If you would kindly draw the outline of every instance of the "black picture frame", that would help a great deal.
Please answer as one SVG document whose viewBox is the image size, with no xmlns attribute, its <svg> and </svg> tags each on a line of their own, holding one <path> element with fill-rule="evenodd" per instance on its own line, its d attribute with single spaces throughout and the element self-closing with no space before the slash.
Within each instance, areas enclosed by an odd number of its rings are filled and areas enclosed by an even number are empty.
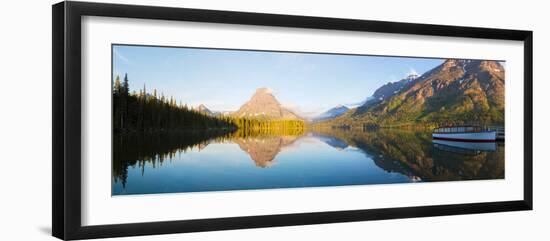
<svg viewBox="0 0 550 241">
<path fill-rule="evenodd" d="M 533 85 L 532 78 L 533 56 L 532 31 L 497 29 L 360 20 L 254 13 L 144 6 L 80 2 L 61 2 L 52 6 L 52 22 L 53 26 L 52 41 L 53 118 L 52 183 L 52 235 L 61 239 L 81 239 L 160 234 L 283 226 L 420 217 L 526 210 L 532 210 L 533 199 L 532 184 L 532 145 Z M 524 191 L 523 200 L 411 207 L 287 214 L 154 222 L 141 222 L 121 224 L 90 226 L 82 226 L 81 221 L 81 83 L 81 16 L 94 16 L 220 23 L 336 30 L 364 31 L 369 32 L 476 38 L 523 41 L 524 45 Z"/>
</svg>

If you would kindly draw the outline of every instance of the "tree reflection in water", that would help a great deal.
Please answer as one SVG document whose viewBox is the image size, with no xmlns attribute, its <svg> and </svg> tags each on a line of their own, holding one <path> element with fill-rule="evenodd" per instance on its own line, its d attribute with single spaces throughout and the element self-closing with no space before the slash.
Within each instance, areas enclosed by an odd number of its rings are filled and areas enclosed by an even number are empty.
<svg viewBox="0 0 550 241">
<path fill-rule="evenodd" d="M 157 165 L 161 166 L 167 160 L 171 161 L 176 155 L 180 156 L 193 149 L 201 150 L 207 147 L 211 143 L 235 143 L 239 145 L 240 149 L 244 151 L 248 154 L 258 167 L 268 167 L 273 164 L 275 156 L 281 151 L 283 147 L 291 144 L 305 133 L 303 129 L 286 129 L 282 130 L 261 130 L 257 131 L 233 130 L 198 131 L 180 132 L 148 133 L 113 134 L 113 164 L 112 177 L 114 182 L 120 182 L 125 186 L 128 173 L 128 167 L 139 167 L 144 175 L 145 169 L 145 164 L 150 163 L 154 169 Z"/>
<path fill-rule="evenodd" d="M 329 129 L 320 131 L 320 133 L 340 139 L 350 145 L 358 148 L 374 161 L 376 165 L 389 172 L 397 172 L 408 176 L 414 181 L 445 181 L 468 180 L 499 179 L 504 178 L 504 143 L 500 143 L 494 151 L 484 151 L 478 150 L 472 151 L 463 149 L 464 152 L 456 151 L 461 148 L 448 149 L 437 147 L 432 142 L 431 133 L 424 131 L 419 131 L 395 129 L 382 129 L 374 131 L 346 131 Z"/>
<path fill-rule="evenodd" d="M 409 177 L 410 181 L 424 181 L 428 182 L 439 181 L 498 179 L 504 178 L 504 144 L 499 144 L 495 151 L 473 151 L 461 152 L 451 148 L 443 148 L 432 143 L 430 133 L 425 131 L 416 131 L 389 129 L 383 129 L 372 131 L 361 131 L 330 129 L 317 130 L 306 133 L 302 128 L 298 130 L 270 131 L 266 130 L 258 132 L 231 131 L 227 130 L 145 134 L 115 134 L 113 138 L 113 163 L 112 177 L 114 182 L 121 182 L 125 187 L 129 167 L 140 167 L 143 176 L 146 163 L 153 167 L 162 166 L 165 161 L 170 161 L 192 150 L 200 151 L 205 148 L 211 143 L 234 143 L 252 159 L 257 167 L 264 168 L 270 167 L 274 164 L 276 156 L 288 146 L 305 137 L 310 138 L 315 138 L 338 150 L 345 150 L 349 148 L 360 151 L 378 167 L 390 173 L 399 173 Z"/>
</svg>

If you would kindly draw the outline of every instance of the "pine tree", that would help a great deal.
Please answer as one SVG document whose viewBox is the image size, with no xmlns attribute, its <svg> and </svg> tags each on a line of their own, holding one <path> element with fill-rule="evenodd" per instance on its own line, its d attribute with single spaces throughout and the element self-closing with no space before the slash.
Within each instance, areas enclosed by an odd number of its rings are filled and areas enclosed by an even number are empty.
<svg viewBox="0 0 550 241">
<path fill-rule="evenodd" d="M 120 95 L 121 91 L 121 87 L 120 76 L 117 75 L 114 82 L 114 93 Z"/>
<path fill-rule="evenodd" d="M 122 92 L 121 94 L 125 96 L 128 96 L 129 92 L 129 83 L 127 73 L 125 73 L 124 82 L 123 80 L 122 87 Z"/>
</svg>

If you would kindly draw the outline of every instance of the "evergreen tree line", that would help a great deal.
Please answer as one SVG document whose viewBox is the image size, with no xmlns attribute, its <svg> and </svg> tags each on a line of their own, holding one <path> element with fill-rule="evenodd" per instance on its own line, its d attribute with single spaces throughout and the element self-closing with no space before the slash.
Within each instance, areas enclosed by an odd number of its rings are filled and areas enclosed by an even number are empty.
<svg viewBox="0 0 550 241">
<path fill-rule="evenodd" d="M 257 133 L 262 134 L 285 135 L 294 135 L 294 133 L 301 133 L 306 127 L 304 121 L 298 120 L 267 120 L 259 119 L 237 118 L 230 118 L 230 122 L 238 128 L 238 130 L 244 133 L 253 134 Z"/>
<path fill-rule="evenodd" d="M 194 130 L 219 129 L 234 129 L 237 127 L 230 122 L 228 118 L 210 116 L 187 107 L 187 105 L 178 104 L 173 97 L 168 98 L 161 94 L 160 97 L 155 89 L 152 93 L 148 93 L 145 86 L 138 92 L 129 92 L 128 76 L 126 75 L 121 83 L 119 76 L 116 76 L 113 87 L 113 127 L 115 132 L 129 132 L 142 131 L 140 132 L 171 130 L 185 130 L 190 129 Z"/>
<path fill-rule="evenodd" d="M 268 120 L 239 118 L 227 116 L 212 116 L 200 111 L 190 108 L 185 104 L 179 103 L 172 97 L 168 98 L 162 94 L 158 94 L 155 88 L 152 93 L 147 92 L 146 85 L 138 92 L 134 91 L 130 93 L 128 77 L 126 73 L 122 82 L 119 76 L 115 78 L 112 95 L 113 95 L 113 128 L 115 133 L 144 132 L 169 131 L 178 130 L 199 130 L 224 129 L 229 131 L 242 130 L 249 132 L 261 132 L 267 134 L 275 134 L 280 131 L 298 129 L 305 129 L 305 123 L 300 120 Z"/>
</svg>

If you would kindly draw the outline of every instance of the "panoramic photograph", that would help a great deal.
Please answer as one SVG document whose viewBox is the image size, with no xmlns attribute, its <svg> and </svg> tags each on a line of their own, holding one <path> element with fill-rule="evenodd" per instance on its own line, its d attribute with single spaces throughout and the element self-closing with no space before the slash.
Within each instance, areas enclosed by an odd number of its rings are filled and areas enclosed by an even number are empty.
<svg viewBox="0 0 550 241">
<path fill-rule="evenodd" d="M 383 184 L 392 184 L 505 179 L 504 147 L 505 95 L 505 62 L 497 60 L 387 56 L 265 51 L 129 45 L 113 44 L 112 49 L 112 154 L 111 195 L 120 195 L 228 191 L 286 188 L 304 188 Z"/>
</svg>

